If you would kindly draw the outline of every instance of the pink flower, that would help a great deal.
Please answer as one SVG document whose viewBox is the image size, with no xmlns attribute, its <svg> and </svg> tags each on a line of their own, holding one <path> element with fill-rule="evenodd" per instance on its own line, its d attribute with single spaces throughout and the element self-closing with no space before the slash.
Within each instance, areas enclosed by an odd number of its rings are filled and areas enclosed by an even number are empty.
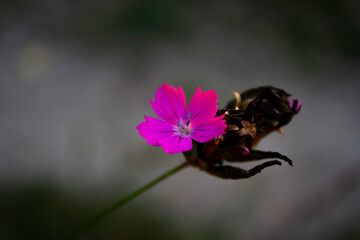
<svg viewBox="0 0 360 240">
<path fill-rule="evenodd" d="M 144 115 L 146 121 L 139 124 L 137 129 L 142 137 L 146 139 L 148 144 L 155 146 L 161 146 L 166 153 L 172 154 L 192 150 L 192 139 L 198 142 L 203 143 L 207 142 L 221 135 L 225 134 L 226 125 L 223 119 L 224 115 L 216 117 L 217 109 L 217 96 L 214 90 L 208 91 L 202 93 L 199 85 L 187 108 L 186 107 L 186 101 L 184 93 L 181 87 L 175 88 L 164 83 L 155 94 L 155 101 L 149 100 L 155 112 L 162 120 Z"/>
</svg>

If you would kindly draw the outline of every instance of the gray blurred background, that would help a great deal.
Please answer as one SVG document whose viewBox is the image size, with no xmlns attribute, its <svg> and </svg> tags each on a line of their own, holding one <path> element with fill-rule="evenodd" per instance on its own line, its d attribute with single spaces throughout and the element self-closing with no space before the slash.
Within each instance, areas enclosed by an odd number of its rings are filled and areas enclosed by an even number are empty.
<svg viewBox="0 0 360 240">
<path fill-rule="evenodd" d="M 359 142 L 360 94 L 360 4 L 355 1 L 135 1 L 119 1 L 1 0 L 0 8 L 0 239 L 54 239 L 68 232 L 98 210 L 135 189 L 183 161 L 182 154 L 166 155 L 162 149 L 150 146 L 137 134 L 136 127 L 143 119 L 143 114 L 155 116 L 148 101 L 162 83 L 183 87 L 189 101 L 199 84 L 203 90 L 215 89 L 222 107 L 232 98 L 231 91 L 240 91 L 263 85 L 272 85 L 286 90 L 303 102 L 303 109 L 284 130 L 285 136 L 275 133 L 262 141 L 258 149 L 280 151 L 294 160 L 294 168 L 285 165 L 269 168 L 251 179 L 235 181 L 218 179 L 192 168 L 184 170 L 154 188 L 85 233 L 78 239 L 230 239 L 360 239 L 360 159 Z M 257 163 L 238 165 L 248 170 Z"/>
</svg>

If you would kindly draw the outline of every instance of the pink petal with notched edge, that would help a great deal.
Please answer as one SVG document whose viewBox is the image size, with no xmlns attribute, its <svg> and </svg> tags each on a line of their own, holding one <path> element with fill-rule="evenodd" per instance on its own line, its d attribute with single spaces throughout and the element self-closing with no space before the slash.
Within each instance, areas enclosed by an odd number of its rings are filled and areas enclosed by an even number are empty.
<svg viewBox="0 0 360 240">
<path fill-rule="evenodd" d="M 164 151 L 169 154 L 173 154 L 183 152 L 188 151 L 192 149 L 192 142 L 191 138 L 187 136 L 183 137 L 180 136 L 182 135 L 172 135 L 159 141 L 160 144 Z"/>
<path fill-rule="evenodd" d="M 154 110 L 160 118 L 170 123 L 175 124 L 176 120 L 180 121 L 180 119 L 185 119 L 186 109 L 186 103 L 185 96 L 180 86 L 177 91 L 175 88 L 164 83 L 163 87 L 159 87 L 157 92 L 155 94 L 155 102 L 150 99 L 150 102 Z"/>
<path fill-rule="evenodd" d="M 180 86 L 177 88 L 180 90 L 176 90 L 175 88 L 164 83 L 163 86 L 164 93 L 167 98 L 178 121 L 182 119 L 186 119 L 186 101 L 185 96 Z"/>
<path fill-rule="evenodd" d="M 191 136 L 195 141 L 203 143 L 211 140 L 221 135 L 225 134 L 225 130 L 227 127 L 226 123 L 225 125 L 225 120 L 221 120 L 224 118 L 224 115 L 217 117 L 210 121 L 199 125 L 193 124 L 191 127 L 192 131 L 191 132 Z"/>
<path fill-rule="evenodd" d="M 160 140 L 168 137 L 175 134 L 174 127 L 173 125 L 167 122 L 154 118 L 146 116 L 144 116 L 144 117 L 146 121 L 139 124 L 137 128 L 138 132 L 139 130 L 139 135 L 140 135 L 147 140 L 148 140 L 148 144 L 155 146 L 160 146 L 159 142 Z"/>
<path fill-rule="evenodd" d="M 166 96 L 164 95 L 163 90 L 160 86 L 155 94 L 155 101 L 154 101 L 150 99 L 149 100 L 156 114 L 162 119 L 167 122 L 175 124 L 176 120 L 176 118 L 168 101 Z"/>
<path fill-rule="evenodd" d="M 190 121 L 193 123 L 200 123 L 209 121 L 213 119 L 216 114 L 217 110 L 217 99 L 218 95 L 216 95 L 214 90 L 207 91 L 202 93 L 201 92 L 200 86 L 199 86 L 196 91 L 190 102 L 187 110 L 187 114 L 191 112 L 191 116 Z"/>
</svg>

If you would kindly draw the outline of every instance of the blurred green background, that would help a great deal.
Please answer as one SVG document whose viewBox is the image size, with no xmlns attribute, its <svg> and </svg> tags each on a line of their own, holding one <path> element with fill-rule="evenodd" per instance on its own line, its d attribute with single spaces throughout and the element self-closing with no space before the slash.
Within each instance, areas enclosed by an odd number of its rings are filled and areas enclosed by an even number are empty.
<svg viewBox="0 0 360 240">
<path fill-rule="evenodd" d="M 224 106 L 232 97 L 231 91 L 241 91 L 266 84 L 282 88 L 302 100 L 303 109 L 284 130 L 285 136 L 274 133 L 259 144 L 258 149 L 278 151 L 294 159 L 294 169 L 285 165 L 264 170 L 261 174 L 247 180 L 233 181 L 218 179 L 192 168 L 182 171 L 127 205 L 77 239 L 184 239 L 195 240 L 230 239 L 360 239 L 360 162 L 358 120 L 360 116 L 360 4 L 356 1 L 121 1 L 2 0 L 0 7 L 0 239 L 55 239 L 66 234 L 97 211 L 183 161 L 182 154 L 167 155 L 161 149 L 150 146 L 137 134 L 136 127 L 143 119 L 143 114 L 155 116 L 147 99 L 152 98 L 158 86 L 165 82 L 175 86 L 181 85 L 189 100 L 199 84 L 203 90 L 215 89 L 219 97 L 219 105 Z M 239 165 L 247 169 L 257 163 L 247 163 Z"/>
</svg>

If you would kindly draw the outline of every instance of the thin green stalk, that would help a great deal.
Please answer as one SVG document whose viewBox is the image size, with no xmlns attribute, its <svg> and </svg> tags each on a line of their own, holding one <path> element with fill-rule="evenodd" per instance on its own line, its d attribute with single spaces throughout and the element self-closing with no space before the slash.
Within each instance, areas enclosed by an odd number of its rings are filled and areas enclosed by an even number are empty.
<svg viewBox="0 0 360 240">
<path fill-rule="evenodd" d="M 189 163 L 185 162 L 180 165 L 172 169 L 140 188 L 126 196 L 113 203 L 113 204 L 105 208 L 97 214 L 91 218 L 84 224 L 75 229 L 75 230 L 65 237 L 64 239 L 73 239 L 77 236 L 85 231 L 89 228 L 102 220 L 110 214 L 143 193 L 149 189 L 167 178 L 186 167 Z"/>
</svg>

